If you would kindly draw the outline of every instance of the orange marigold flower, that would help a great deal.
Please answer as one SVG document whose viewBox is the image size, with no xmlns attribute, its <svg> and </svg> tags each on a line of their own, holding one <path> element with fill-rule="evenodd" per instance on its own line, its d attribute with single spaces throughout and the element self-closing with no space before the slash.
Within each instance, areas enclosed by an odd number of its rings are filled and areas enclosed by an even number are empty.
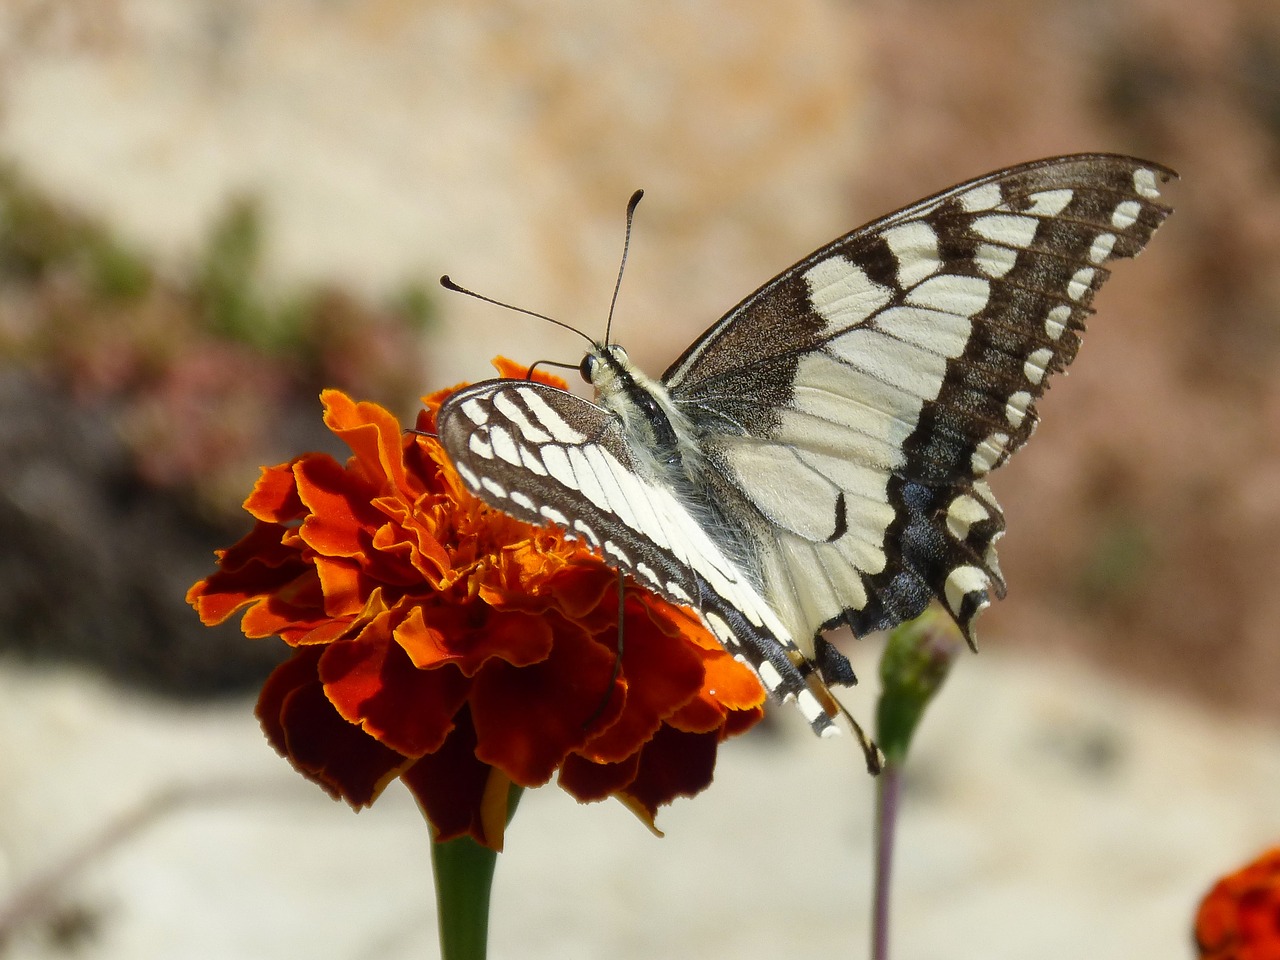
<svg viewBox="0 0 1280 960">
<path fill-rule="evenodd" d="M 467 835 L 500 849 L 509 784 L 533 787 L 558 774 L 559 784 L 583 802 L 617 796 L 651 826 L 657 807 L 709 785 L 719 742 L 760 719 L 764 693 L 754 675 L 725 652 L 694 616 L 627 582 L 623 599 L 624 652 L 611 690 L 619 639 L 618 576 L 596 556 L 555 529 L 534 528 L 491 509 L 467 492 L 435 439 L 403 431 L 390 412 L 330 389 L 322 395 L 326 424 L 353 452 L 345 465 L 315 452 L 266 469 L 244 505 L 257 524 L 239 543 L 218 553 L 218 571 L 194 585 L 187 596 L 207 625 L 221 622 L 243 609 L 242 629 L 250 637 L 278 636 L 295 649 L 291 658 L 272 672 L 256 708 L 270 742 L 303 774 L 356 807 L 367 805 L 397 776 L 412 790 L 440 840 Z M 427 397 L 416 427 L 429 433 L 448 390 Z M 503 375 L 522 376 L 524 370 L 498 360 Z"/>
<path fill-rule="evenodd" d="M 1280 960 L 1280 846 L 1268 851 L 1256 860 L 1222 879 L 1208 892 L 1201 904 L 1196 919 L 1195 936 L 1202 960 Z"/>
</svg>

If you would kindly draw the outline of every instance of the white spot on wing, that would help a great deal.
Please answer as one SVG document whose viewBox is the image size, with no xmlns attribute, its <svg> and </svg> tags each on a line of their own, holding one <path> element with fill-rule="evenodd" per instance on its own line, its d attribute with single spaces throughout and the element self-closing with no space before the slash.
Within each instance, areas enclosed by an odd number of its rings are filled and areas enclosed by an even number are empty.
<svg viewBox="0 0 1280 960">
<path fill-rule="evenodd" d="M 953 569 L 948 576 L 944 588 L 945 598 L 948 606 L 955 615 L 960 614 L 965 596 L 971 593 L 985 591 L 990 583 L 984 570 L 974 566 L 966 565 Z"/>
<path fill-rule="evenodd" d="M 990 515 L 985 507 L 974 498 L 966 494 L 960 494 L 948 505 L 946 517 L 948 529 L 957 540 L 964 541 L 968 536 L 969 530 L 972 525 L 989 519 Z"/>
<path fill-rule="evenodd" d="M 816 264 L 802 275 L 808 287 L 810 303 L 831 328 L 840 329 L 860 323 L 891 301 L 892 293 L 889 289 L 871 280 L 861 268 L 844 256 L 833 256 Z"/>
<path fill-rule="evenodd" d="M 554 523 L 567 530 L 571 528 L 567 516 L 552 506 L 543 504 L 539 509 L 539 514 Z"/>
<path fill-rule="evenodd" d="M 521 433 L 524 439 L 530 443 L 539 444 L 551 441 L 552 437 L 531 422 L 526 415 L 524 410 L 507 395 L 503 393 L 496 393 L 493 401 L 494 405 Z"/>
<path fill-rule="evenodd" d="M 995 208 L 1003 198 L 999 183 L 989 182 L 973 188 L 961 194 L 957 198 L 964 210 L 970 213 L 978 212 Z"/>
<path fill-rule="evenodd" d="M 1039 348 L 1030 355 L 1024 364 L 1023 372 L 1026 379 L 1034 385 L 1039 385 L 1045 374 L 1049 363 L 1053 355 L 1053 351 L 1048 348 Z"/>
<path fill-rule="evenodd" d="M 1071 308 L 1065 304 L 1061 304 L 1049 309 L 1045 322 L 1045 330 L 1050 339 L 1058 340 L 1064 331 L 1071 315 Z"/>
<path fill-rule="evenodd" d="M 577 447 L 570 447 L 567 452 L 569 461 L 575 480 L 575 486 L 597 507 L 603 510 L 610 510 L 608 498 L 582 449 Z"/>
<path fill-rule="evenodd" d="M 1017 429 L 1022 423 L 1025 418 L 1031 399 L 1031 394 L 1026 391 L 1018 391 L 1011 395 L 1006 405 L 1006 419 L 1012 428 Z"/>
<path fill-rule="evenodd" d="M 1082 267 L 1075 272 L 1068 284 L 1067 294 L 1073 300 L 1078 301 L 1088 293 L 1091 288 L 1091 284 L 1096 273 L 1096 269 L 1091 267 Z"/>
<path fill-rule="evenodd" d="M 462 411 L 474 424 L 479 425 L 485 423 L 488 417 L 487 411 L 484 407 L 477 399 L 472 398 L 462 402 L 459 407 Z"/>
<path fill-rule="evenodd" d="M 1118 229 L 1124 230 L 1132 226 L 1137 221 L 1141 206 L 1139 202 L 1131 200 L 1126 200 L 1117 205 L 1111 219 L 1112 225 Z"/>
<path fill-rule="evenodd" d="M 995 278 L 1003 277 L 1016 265 L 1017 251 L 1007 247 L 985 243 L 978 246 L 974 254 L 974 260 L 980 271 L 989 276 Z"/>
<path fill-rule="evenodd" d="M 508 431 L 494 423 L 489 432 L 489 440 L 495 454 L 501 459 L 509 463 L 518 465 L 520 461 L 519 449 Z"/>
<path fill-rule="evenodd" d="M 468 447 L 471 452 L 484 459 L 489 460 L 493 460 L 494 452 L 492 446 L 480 430 L 475 430 L 468 436 Z"/>
<path fill-rule="evenodd" d="M 581 444 L 587 437 L 563 419 L 560 414 L 550 407 L 536 390 L 527 387 L 515 388 L 517 393 L 543 428 L 550 433 L 553 439 L 564 444 Z"/>
<path fill-rule="evenodd" d="M 546 468 L 534 452 L 522 446 L 519 451 L 521 464 L 525 469 L 539 476 L 546 476 L 548 472 Z"/>
<path fill-rule="evenodd" d="M 636 564 L 636 572 L 646 580 L 653 584 L 655 589 L 662 590 L 664 586 L 662 580 L 653 570 L 647 562 L 642 561 Z"/>
<path fill-rule="evenodd" d="M 602 491 L 604 502 L 597 505 L 612 512 L 625 524 L 633 529 L 639 529 L 652 537 L 649 530 L 642 527 L 632 509 L 631 499 L 626 496 L 619 485 L 620 464 L 598 446 L 589 444 L 581 448 L 594 478 L 599 484 Z"/>
<path fill-rule="evenodd" d="M 946 358 L 883 334 L 877 329 L 856 329 L 830 341 L 828 349 L 849 365 L 913 397 L 929 400 L 937 396 L 945 377 L 946 369 Z"/>
<path fill-rule="evenodd" d="M 1139 195 L 1149 199 L 1153 199 L 1159 196 L 1155 171 L 1145 168 L 1140 168 L 1134 171 L 1133 178 L 1134 188 Z"/>
<path fill-rule="evenodd" d="M 1088 259 L 1095 264 L 1102 263 L 1110 256 L 1118 237 L 1114 233 L 1104 232 L 1095 239 L 1088 254 Z"/>
<path fill-rule="evenodd" d="M 478 489 L 480 485 L 479 477 L 468 467 L 464 464 L 456 463 L 455 468 L 469 488 L 473 490 Z"/>
<path fill-rule="evenodd" d="M 673 581 L 668 581 L 665 585 L 665 589 L 668 594 L 677 601 L 686 604 L 692 604 L 692 599 L 684 589 L 680 585 Z M 641 563 L 637 568 L 645 566 Z"/>
<path fill-rule="evenodd" d="M 904 288 L 910 287 L 936 272 L 941 265 L 938 247 L 938 237 L 934 230 L 924 221 L 911 221 L 885 230 L 883 235 L 898 263 L 897 279 L 900 286 Z"/>
<path fill-rule="evenodd" d="M 1033 217 L 1010 214 L 992 214 L 976 219 L 971 227 L 978 235 L 997 243 L 1021 249 L 1031 246 L 1039 221 Z"/>
<path fill-rule="evenodd" d="M 540 451 L 543 462 L 549 474 L 562 485 L 571 489 L 577 489 L 577 484 L 572 466 L 564 449 L 556 446 L 545 446 Z"/>
<path fill-rule="evenodd" d="M 486 491 L 493 496 L 501 499 L 505 499 L 507 495 L 506 489 L 496 481 L 489 477 L 485 476 L 480 478 L 481 487 Z"/>
<path fill-rule="evenodd" d="M 797 696 L 797 704 L 802 714 L 809 723 L 813 725 L 822 718 L 826 717 L 826 712 L 822 707 L 816 696 L 810 690 L 806 689 L 799 692 Z"/>
<path fill-rule="evenodd" d="M 875 328 L 895 338 L 949 358 L 959 357 L 967 346 L 972 330 L 972 323 L 969 317 L 915 307 L 892 307 L 878 315 L 875 321 Z"/>
<path fill-rule="evenodd" d="M 1030 206 L 1025 212 L 1036 216 L 1049 217 L 1057 216 L 1070 203 L 1074 192 L 1068 188 L 1054 189 L 1031 194 L 1028 199 L 1032 202 Z"/>
<path fill-rule="evenodd" d="M 949 274 L 941 274 L 927 280 L 908 293 L 907 301 L 912 304 L 966 316 L 974 316 L 986 306 L 990 295 L 990 284 L 982 278 Z"/>
<path fill-rule="evenodd" d="M 757 668 L 757 672 L 767 691 L 771 694 L 775 692 L 782 684 L 783 680 L 781 676 L 773 665 L 767 661 L 762 661 Z"/>
<path fill-rule="evenodd" d="M 1009 438 L 1007 434 L 997 431 L 978 444 L 971 458 L 971 469 L 975 474 L 980 476 L 989 472 L 999 461 L 1005 452 Z"/>
<path fill-rule="evenodd" d="M 527 510 L 534 510 L 535 506 L 534 501 L 524 493 L 519 491 L 514 490 L 510 492 L 510 499 L 519 506 Z"/>
</svg>

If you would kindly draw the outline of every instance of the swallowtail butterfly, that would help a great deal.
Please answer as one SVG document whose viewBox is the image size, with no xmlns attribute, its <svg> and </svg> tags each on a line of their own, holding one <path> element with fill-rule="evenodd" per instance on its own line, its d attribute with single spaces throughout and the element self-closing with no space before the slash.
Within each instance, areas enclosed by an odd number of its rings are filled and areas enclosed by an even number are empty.
<svg viewBox="0 0 1280 960">
<path fill-rule="evenodd" d="M 840 709 L 827 687 L 854 681 L 849 663 L 821 634 L 843 623 L 860 635 L 904 622 L 938 597 L 972 644 L 974 617 L 1005 590 L 994 547 L 1005 521 L 986 478 L 1026 441 L 1038 421 L 1035 406 L 1048 382 L 1075 358 L 1094 294 L 1109 275 L 1108 261 L 1137 255 L 1171 210 L 1158 202 L 1158 184 L 1177 175 L 1158 164 L 1118 155 L 1076 155 L 1023 164 L 962 183 L 848 233 L 772 279 L 713 324 L 657 381 L 640 372 L 615 343 L 595 343 L 580 369 L 597 394 L 594 403 L 538 382 L 503 379 L 480 382 L 453 395 L 438 412 L 438 436 L 466 485 L 489 504 L 532 524 L 554 523 L 658 594 L 695 609 L 725 648 L 753 667 L 774 698 L 796 702 L 817 735 L 834 734 Z"/>
</svg>

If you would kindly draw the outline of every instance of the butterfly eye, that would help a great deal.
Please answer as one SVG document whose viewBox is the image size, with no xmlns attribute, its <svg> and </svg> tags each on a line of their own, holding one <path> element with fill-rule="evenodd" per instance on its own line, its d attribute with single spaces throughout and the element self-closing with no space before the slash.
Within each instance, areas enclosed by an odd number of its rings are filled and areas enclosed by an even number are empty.
<svg viewBox="0 0 1280 960">
<path fill-rule="evenodd" d="M 579 368 L 580 374 L 585 382 L 590 383 L 594 383 L 594 374 L 596 367 L 597 359 L 594 354 L 588 353 L 583 358 Z"/>
</svg>

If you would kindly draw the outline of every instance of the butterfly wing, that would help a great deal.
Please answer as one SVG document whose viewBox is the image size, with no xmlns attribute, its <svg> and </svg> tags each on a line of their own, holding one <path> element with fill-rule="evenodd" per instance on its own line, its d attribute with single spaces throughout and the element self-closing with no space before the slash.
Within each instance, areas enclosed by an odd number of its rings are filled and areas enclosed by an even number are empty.
<svg viewBox="0 0 1280 960">
<path fill-rule="evenodd" d="M 1155 164 L 1121 156 L 1083 154 L 1026 164 L 970 181 L 860 228 L 814 253 L 749 296 L 692 345 L 663 377 L 672 401 L 696 428 L 706 459 L 706 485 L 731 516 L 743 518 L 758 557 L 758 583 L 791 631 L 804 638 L 844 620 L 860 633 L 896 624 L 921 612 L 933 596 L 941 597 L 972 643 L 972 619 L 1004 586 L 993 547 L 1005 524 L 984 477 L 1026 441 L 1037 421 L 1035 404 L 1054 374 L 1074 359 L 1093 295 L 1107 277 L 1109 260 L 1137 255 L 1170 211 L 1157 201 L 1157 185 L 1175 174 Z"/>
<path fill-rule="evenodd" d="M 550 522 L 599 551 L 607 563 L 630 571 L 638 581 L 671 601 L 695 608 L 724 647 L 753 667 L 771 694 L 785 701 L 794 697 L 816 733 L 834 732 L 831 701 L 820 702 L 810 687 L 822 689 L 817 678 L 808 676 L 808 662 L 733 550 L 713 541 L 695 502 L 678 496 L 669 485 L 653 477 L 627 439 L 616 415 L 567 392 L 542 383 L 506 379 L 486 381 L 458 391 L 443 404 L 436 419 L 439 438 L 464 483 L 486 502 L 526 522 L 541 525 Z"/>
</svg>

